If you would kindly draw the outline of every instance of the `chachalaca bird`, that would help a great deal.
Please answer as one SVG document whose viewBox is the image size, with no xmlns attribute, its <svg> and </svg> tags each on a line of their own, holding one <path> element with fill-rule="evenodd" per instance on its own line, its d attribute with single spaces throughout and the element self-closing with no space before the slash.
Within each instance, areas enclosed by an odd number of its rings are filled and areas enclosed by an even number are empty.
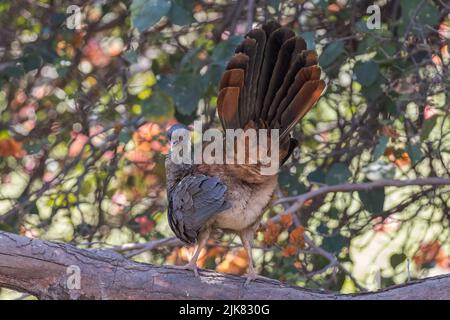
<svg viewBox="0 0 450 320">
<path fill-rule="evenodd" d="M 293 31 L 274 22 L 270 22 L 249 32 L 233 54 L 220 81 L 217 109 L 223 129 L 279 129 L 279 161 L 282 165 L 289 157 L 299 143 L 291 137 L 291 132 L 294 127 L 318 100 L 325 89 L 325 82 L 320 79 L 321 72 L 315 51 L 308 50 L 304 40 L 296 36 Z M 169 225 L 178 238 L 188 244 L 196 244 L 195 252 L 189 263 L 181 268 L 193 270 L 198 276 L 196 262 L 202 249 L 213 231 L 218 229 L 238 234 L 248 255 L 249 264 L 246 284 L 257 277 L 252 260 L 252 242 L 265 210 L 268 205 L 277 186 L 277 174 L 262 174 L 260 169 L 263 165 L 258 157 L 256 163 L 249 161 L 249 154 L 246 150 L 245 164 L 174 164 L 168 155 L 166 162 Z M 179 129 L 181 125 L 176 125 L 168 130 L 169 140 L 175 129 Z M 172 138 L 171 144 L 176 143 Z"/>
</svg>

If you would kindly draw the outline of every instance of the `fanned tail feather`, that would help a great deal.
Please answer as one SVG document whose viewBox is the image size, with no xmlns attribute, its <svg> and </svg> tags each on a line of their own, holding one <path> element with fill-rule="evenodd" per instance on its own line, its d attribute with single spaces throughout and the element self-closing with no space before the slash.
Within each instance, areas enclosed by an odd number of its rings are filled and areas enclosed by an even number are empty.
<svg viewBox="0 0 450 320">
<path fill-rule="evenodd" d="M 247 128 L 249 123 L 263 124 L 269 128 L 275 128 L 280 129 L 280 148 L 287 148 L 283 154 L 289 155 L 297 143 L 289 134 L 295 126 L 314 105 L 318 101 L 326 86 L 324 81 L 320 79 L 321 71 L 315 51 L 307 50 L 306 42 L 301 37 L 296 37 L 293 31 L 282 27 L 277 22 L 271 22 L 258 29 L 251 30 L 243 41 L 236 49 L 236 53 L 230 60 L 220 82 L 220 90 L 218 100 L 218 113 L 224 129 Z"/>
</svg>

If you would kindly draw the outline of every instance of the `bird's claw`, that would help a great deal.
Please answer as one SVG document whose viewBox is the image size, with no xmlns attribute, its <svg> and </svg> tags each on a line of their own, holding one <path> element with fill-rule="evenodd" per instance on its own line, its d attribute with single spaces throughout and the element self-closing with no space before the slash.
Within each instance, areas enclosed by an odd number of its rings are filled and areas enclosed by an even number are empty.
<svg viewBox="0 0 450 320">
<path fill-rule="evenodd" d="M 245 275 L 246 279 L 245 284 L 244 282 L 244 287 L 248 287 L 249 283 L 250 284 L 252 280 L 253 281 L 257 279 L 266 279 L 268 278 L 259 275 L 254 272 L 250 272 Z"/>
<path fill-rule="evenodd" d="M 196 264 L 188 263 L 187 264 L 180 266 L 171 266 L 172 268 L 180 270 L 189 270 L 193 271 L 195 277 L 199 278 L 198 268 Z"/>
</svg>

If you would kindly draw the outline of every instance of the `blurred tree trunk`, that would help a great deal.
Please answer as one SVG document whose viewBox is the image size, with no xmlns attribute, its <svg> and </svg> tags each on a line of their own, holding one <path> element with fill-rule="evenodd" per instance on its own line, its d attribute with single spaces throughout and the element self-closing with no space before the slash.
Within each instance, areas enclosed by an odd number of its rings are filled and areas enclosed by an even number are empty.
<svg viewBox="0 0 450 320">
<path fill-rule="evenodd" d="M 379 292 L 349 295 L 325 293 L 284 285 L 277 281 L 258 280 L 243 288 L 244 279 L 236 276 L 219 274 L 211 271 L 201 271 L 201 280 L 195 278 L 191 272 L 171 268 L 166 266 L 161 267 L 134 262 L 111 250 L 85 250 L 66 244 L 27 238 L 9 233 L 0 232 L 0 286 L 31 294 L 41 299 L 284 299 L 343 299 L 450 299 L 450 275 L 430 278 L 391 288 Z"/>
</svg>

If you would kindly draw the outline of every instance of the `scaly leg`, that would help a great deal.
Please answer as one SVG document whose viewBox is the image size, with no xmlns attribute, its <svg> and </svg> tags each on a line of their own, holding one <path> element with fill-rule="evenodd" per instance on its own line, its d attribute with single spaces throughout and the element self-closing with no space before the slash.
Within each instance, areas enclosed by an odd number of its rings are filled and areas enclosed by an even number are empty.
<svg viewBox="0 0 450 320">
<path fill-rule="evenodd" d="M 252 252 L 252 246 L 251 246 L 254 236 L 255 232 L 252 228 L 248 228 L 250 229 L 245 230 L 240 233 L 240 237 L 245 250 L 246 250 L 249 261 L 249 264 L 247 273 L 246 278 L 247 278 L 245 283 L 244 286 L 248 286 L 248 285 L 251 281 L 256 279 L 259 278 L 264 278 L 266 277 L 258 276 L 254 268 Z"/>
<path fill-rule="evenodd" d="M 206 231 L 202 233 L 201 233 L 198 238 L 197 243 L 194 254 L 188 263 L 182 266 L 171 266 L 176 269 L 188 270 L 192 270 L 194 273 L 195 277 L 199 277 L 197 265 L 197 261 L 201 251 L 204 248 L 209 237 L 209 233 L 210 232 Z"/>
</svg>

